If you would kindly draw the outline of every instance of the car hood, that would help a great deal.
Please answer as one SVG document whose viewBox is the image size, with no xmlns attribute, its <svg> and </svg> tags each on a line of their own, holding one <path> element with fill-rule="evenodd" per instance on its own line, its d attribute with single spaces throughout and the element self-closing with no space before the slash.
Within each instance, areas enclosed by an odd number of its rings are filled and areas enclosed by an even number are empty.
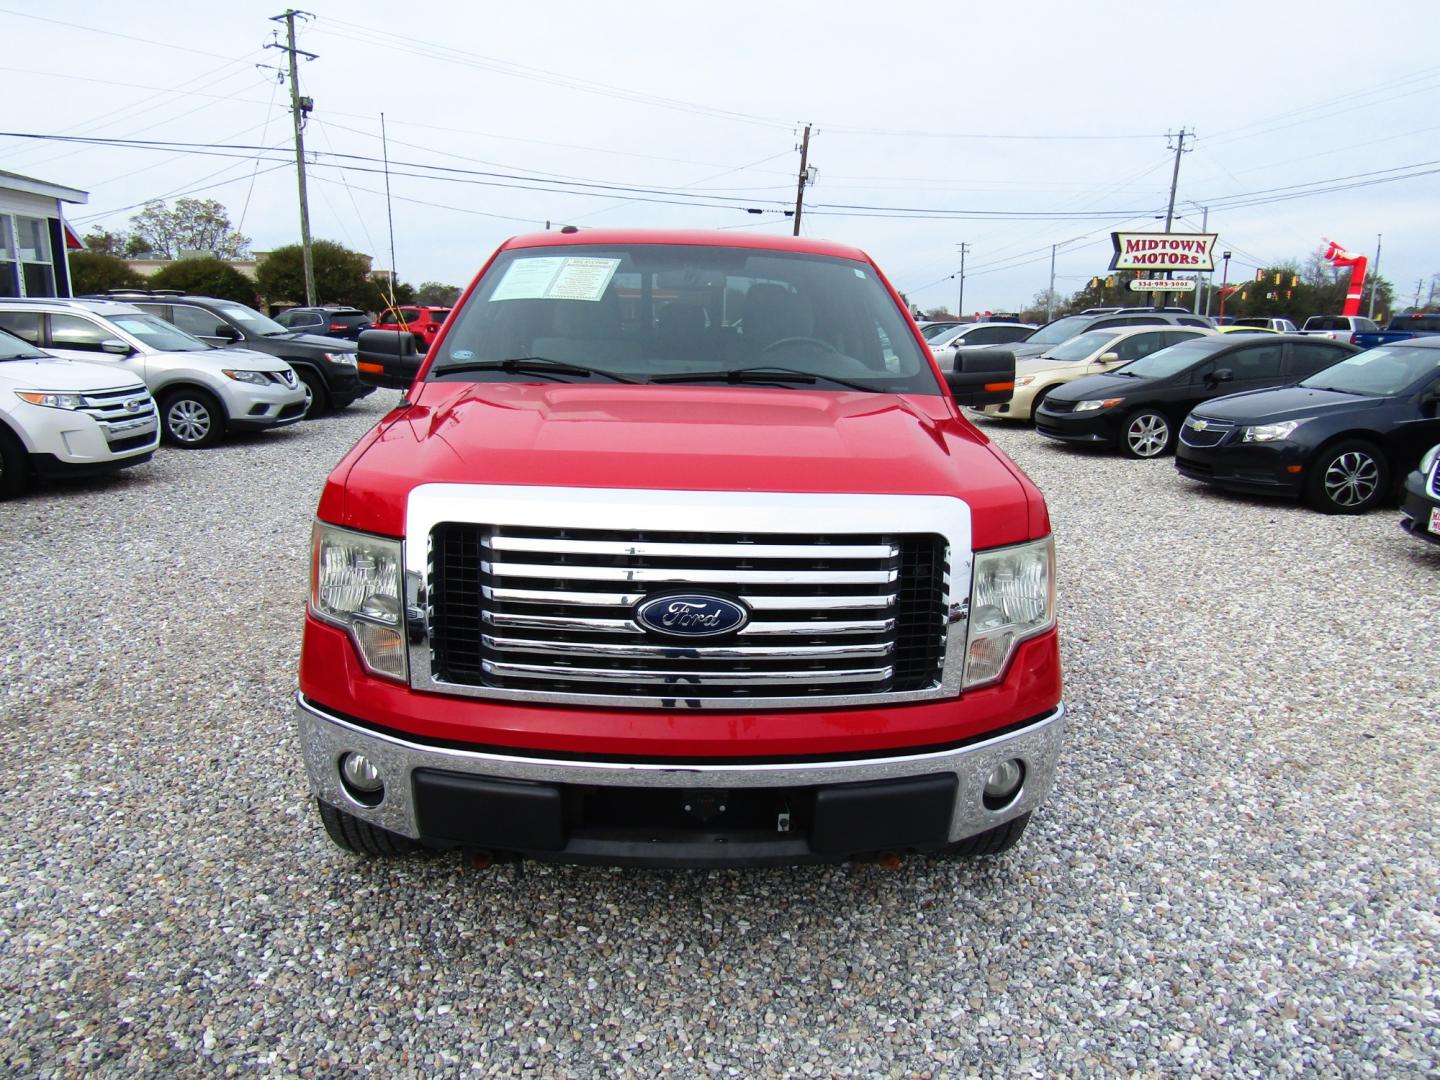
<svg viewBox="0 0 1440 1080">
<path fill-rule="evenodd" d="M 1229 420 L 1246 424 L 1260 424 L 1321 415 L 1332 412 L 1361 410 L 1379 406 L 1391 399 L 1369 397 L 1336 391 L 1291 386 L 1243 392 L 1207 402 L 1195 410 L 1208 418 Z"/>
<path fill-rule="evenodd" d="M 1063 361 L 1037 356 L 1017 359 L 1016 370 L 1017 377 L 1022 376 L 1044 374 L 1055 372 L 1072 375 L 1085 370 L 1088 365 L 1086 361 Z"/>
<path fill-rule="evenodd" d="M 411 407 L 395 411 L 366 447 L 353 454 L 344 490 L 344 523 L 369 531 L 401 535 L 409 490 L 429 482 L 689 490 L 952 495 L 962 497 L 976 512 L 976 543 L 1011 543 L 1026 539 L 1026 492 L 1012 466 L 969 424 L 953 415 L 943 397 L 760 388 L 439 382 L 422 383 Z M 987 517 L 983 538 L 978 522 Z"/>
<path fill-rule="evenodd" d="M 356 343 L 339 338 L 296 332 L 247 340 L 243 347 L 282 357 L 289 355 L 318 358 L 321 353 L 355 353 L 358 349 Z"/>
<path fill-rule="evenodd" d="M 1161 384 L 1163 380 L 1132 377 L 1104 373 L 1083 376 L 1051 392 L 1049 399 L 1074 401 L 1114 396 L 1119 397 Z"/>
<path fill-rule="evenodd" d="M 144 358 L 147 363 L 167 364 L 178 367 L 196 367 L 215 372 L 223 370 L 285 371 L 289 367 L 282 359 L 264 352 L 244 347 L 227 347 L 200 351 L 153 352 L 146 354 Z"/>
<path fill-rule="evenodd" d="M 91 393 L 108 390 L 127 389 L 144 390 L 143 382 L 131 374 L 103 364 L 55 358 L 38 358 L 31 360 L 16 360 L 0 361 L 0 382 L 18 389 Z"/>
</svg>

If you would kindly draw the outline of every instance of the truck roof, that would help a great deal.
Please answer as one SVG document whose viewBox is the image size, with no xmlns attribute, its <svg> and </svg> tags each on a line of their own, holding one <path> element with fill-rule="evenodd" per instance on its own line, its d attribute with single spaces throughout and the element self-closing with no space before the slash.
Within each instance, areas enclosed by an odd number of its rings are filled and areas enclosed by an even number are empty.
<svg viewBox="0 0 1440 1080">
<path fill-rule="evenodd" d="M 501 245 L 501 249 L 579 245 L 590 246 L 598 245 L 641 244 L 732 247 L 762 250 L 784 251 L 837 257 L 866 262 L 872 261 L 863 251 L 854 247 L 833 242 L 800 237 L 774 236 L 728 232 L 723 235 L 713 230 L 584 229 L 573 232 L 551 231 L 515 236 Z"/>
</svg>

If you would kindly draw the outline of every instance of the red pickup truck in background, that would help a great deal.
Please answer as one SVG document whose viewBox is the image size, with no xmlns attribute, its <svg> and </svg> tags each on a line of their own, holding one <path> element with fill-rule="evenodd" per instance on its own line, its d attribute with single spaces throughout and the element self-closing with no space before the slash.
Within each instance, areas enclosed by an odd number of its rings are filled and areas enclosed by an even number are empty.
<svg viewBox="0 0 1440 1080">
<path fill-rule="evenodd" d="M 408 337 L 371 330 L 360 339 L 362 377 L 407 393 L 332 471 L 317 510 L 296 713 L 310 781 L 330 837 L 350 851 L 394 855 L 420 846 L 559 861 L 686 866 L 829 861 L 897 853 L 992 854 L 1012 846 L 1051 786 L 1063 732 L 1053 541 L 1044 499 L 1022 472 L 962 416 L 960 407 L 1008 399 L 1015 372 L 1010 353 L 971 354 L 963 371 L 940 371 L 894 290 L 861 250 L 796 238 L 620 230 L 537 234 L 507 241 L 480 273 L 423 361 Z"/>
</svg>

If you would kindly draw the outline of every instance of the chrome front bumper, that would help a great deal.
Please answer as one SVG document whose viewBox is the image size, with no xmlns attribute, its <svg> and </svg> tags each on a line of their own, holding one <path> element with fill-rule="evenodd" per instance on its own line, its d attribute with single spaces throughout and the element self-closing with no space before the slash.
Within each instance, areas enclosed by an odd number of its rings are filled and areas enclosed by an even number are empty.
<svg viewBox="0 0 1440 1080">
<path fill-rule="evenodd" d="M 334 715 L 297 694 L 295 713 L 311 787 L 319 799 L 385 829 L 422 840 L 413 794 L 412 773 L 421 768 L 471 776 L 552 784 L 664 789 L 791 788 L 954 774 L 959 782 L 948 834 L 951 843 L 976 835 L 1039 807 L 1052 785 L 1064 729 L 1064 704 L 1026 726 L 950 750 L 846 760 L 774 764 L 646 763 L 559 760 L 430 746 L 373 731 Z M 354 799 L 340 782 L 339 759 L 347 752 L 362 752 L 379 771 L 385 785 L 383 797 L 372 807 Z M 1024 762 L 1025 779 L 1018 794 L 1004 807 L 993 811 L 982 803 L 985 780 L 996 765 L 1013 757 Z"/>
</svg>

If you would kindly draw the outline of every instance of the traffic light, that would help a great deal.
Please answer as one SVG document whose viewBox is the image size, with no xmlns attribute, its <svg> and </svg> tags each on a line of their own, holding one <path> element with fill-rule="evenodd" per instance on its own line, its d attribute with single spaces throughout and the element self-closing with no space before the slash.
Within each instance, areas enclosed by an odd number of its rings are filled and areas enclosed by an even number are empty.
<svg viewBox="0 0 1440 1080">
<path fill-rule="evenodd" d="M 1281 284 L 1282 280 L 1282 276 L 1281 272 L 1277 271 L 1274 276 L 1274 281 L 1273 283 L 1277 286 Z"/>
<path fill-rule="evenodd" d="M 1298 275 L 1293 275 L 1293 273 L 1291 277 L 1290 284 L 1292 289 L 1298 286 Z"/>
<path fill-rule="evenodd" d="M 1108 276 L 1105 280 L 1105 286 L 1107 289 L 1111 289 L 1115 287 L 1115 278 L 1112 276 Z"/>
<path fill-rule="evenodd" d="M 1258 283 L 1264 281 L 1264 272 L 1263 268 L 1257 268 L 1254 280 Z"/>
</svg>

